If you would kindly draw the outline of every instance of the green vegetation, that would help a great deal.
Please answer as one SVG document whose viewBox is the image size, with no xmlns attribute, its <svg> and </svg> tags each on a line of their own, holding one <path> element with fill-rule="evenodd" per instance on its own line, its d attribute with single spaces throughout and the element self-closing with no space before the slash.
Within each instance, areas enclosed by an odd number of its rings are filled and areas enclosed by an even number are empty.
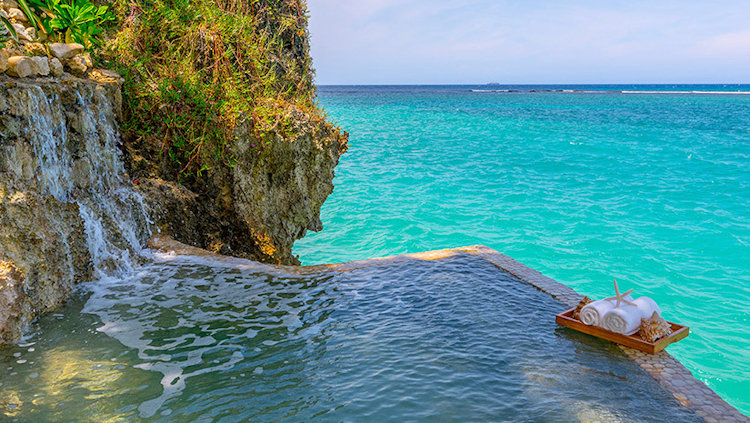
<svg viewBox="0 0 750 423">
<path fill-rule="evenodd" d="M 82 44 L 88 48 L 98 44 L 97 36 L 102 33 L 106 24 L 115 18 L 107 6 L 96 6 L 88 0 L 17 0 L 19 7 L 29 20 L 29 24 L 43 34 L 46 41 L 76 42 Z M 18 42 L 18 35 L 7 18 L 0 17 L 4 26 L 8 29 L 9 35 Z"/>
<path fill-rule="evenodd" d="M 26 0 L 19 0 L 18 2 L 19 6 L 28 19 L 31 24 L 34 28 L 37 28 L 39 21 L 35 13 L 33 13 Z M 44 28 L 39 28 L 42 29 Z"/>
<path fill-rule="evenodd" d="M 109 11 L 107 6 L 96 6 L 88 0 L 30 0 L 35 7 L 43 11 L 39 22 L 49 36 L 55 37 L 64 42 L 77 42 L 87 47 L 98 44 L 96 37 L 102 32 L 106 23 L 114 20 L 114 15 Z"/>
<path fill-rule="evenodd" d="M 0 16 L 0 21 L 5 27 L 12 39 L 13 39 L 17 42 L 19 41 L 17 33 L 15 29 L 7 18 Z"/>
<path fill-rule="evenodd" d="M 296 109 L 319 114 L 314 103 L 313 77 L 306 38 L 306 9 L 302 0 L 116 0 L 112 3 L 120 25 L 102 56 L 106 65 L 118 71 L 124 78 L 123 93 L 125 117 L 122 128 L 128 140 L 158 146 L 159 150 L 170 158 L 176 170 L 174 177 L 182 180 L 200 176 L 214 166 L 233 166 L 237 160 L 232 150 L 238 125 L 249 122 L 251 134 L 258 139 L 256 150 L 259 154 L 274 134 L 288 135 L 293 129 L 291 116 Z"/>
</svg>

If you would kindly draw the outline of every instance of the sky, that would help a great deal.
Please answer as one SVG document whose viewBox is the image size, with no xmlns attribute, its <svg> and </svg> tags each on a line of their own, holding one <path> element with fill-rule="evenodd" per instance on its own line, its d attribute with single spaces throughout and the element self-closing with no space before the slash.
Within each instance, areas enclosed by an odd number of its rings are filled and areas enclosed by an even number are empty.
<svg viewBox="0 0 750 423">
<path fill-rule="evenodd" d="M 646 83 L 750 83 L 750 0 L 514 0 L 308 0 L 311 51 L 317 84 L 479 84 L 494 82 L 505 84 Z"/>
</svg>

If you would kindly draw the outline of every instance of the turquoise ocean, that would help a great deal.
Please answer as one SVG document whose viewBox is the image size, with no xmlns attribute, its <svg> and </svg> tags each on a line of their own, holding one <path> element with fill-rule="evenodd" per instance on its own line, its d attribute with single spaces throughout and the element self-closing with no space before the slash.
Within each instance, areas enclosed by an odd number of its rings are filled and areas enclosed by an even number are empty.
<svg viewBox="0 0 750 423">
<path fill-rule="evenodd" d="M 304 264 L 327 263 L 477 244 L 496 249 L 595 299 L 612 295 L 614 278 L 622 289 L 635 289 L 634 296 L 650 296 L 660 304 L 665 318 L 691 326 L 689 338 L 667 349 L 700 379 L 745 414 L 750 414 L 750 85 L 484 86 L 321 86 L 318 100 L 332 120 L 350 133 L 350 147 L 336 171 L 335 190 L 322 208 L 323 230 L 296 242 L 295 250 Z"/>
</svg>

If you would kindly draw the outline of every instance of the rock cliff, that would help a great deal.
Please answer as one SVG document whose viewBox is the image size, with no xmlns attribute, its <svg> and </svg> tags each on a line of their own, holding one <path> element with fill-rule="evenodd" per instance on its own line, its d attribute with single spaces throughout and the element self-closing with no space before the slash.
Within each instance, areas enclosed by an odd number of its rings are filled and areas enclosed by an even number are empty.
<svg viewBox="0 0 750 423">
<path fill-rule="evenodd" d="M 114 0 L 114 6 L 123 24 L 107 50 L 108 63 L 123 75 L 123 138 L 126 167 L 153 209 L 158 228 L 180 241 L 218 253 L 280 264 L 299 264 L 292 254 L 292 244 L 309 230 L 322 230 L 319 209 L 333 188 L 334 169 L 347 146 L 347 134 L 327 121 L 316 104 L 308 40 L 305 1 L 295 0 L 199 0 L 183 3 Z"/>
<path fill-rule="evenodd" d="M 290 137 L 275 133 L 263 149 L 253 148 L 263 141 L 254 135 L 251 121 L 246 121 L 237 126 L 232 147 L 237 161 L 233 166 L 225 166 L 217 161 L 210 161 L 212 171 L 199 178 L 178 182 L 174 165 L 161 151 L 158 144 L 129 139 L 125 143 L 125 158 L 131 176 L 153 210 L 153 218 L 161 231 L 182 242 L 225 255 L 230 255 L 278 264 L 300 264 L 291 252 L 294 241 L 303 237 L 307 230 L 318 231 L 323 228 L 319 215 L 321 206 L 333 189 L 334 169 L 347 146 L 347 137 L 323 119 L 292 109 L 287 112 L 293 115 L 294 136 Z"/>
<path fill-rule="evenodd" d="M 292 254 L 292 244 L 309 230 L 321 230 L 320 207 L 333 189 L 334 168 L 347 148 L 347 134 L 327 121 L 315 104 L 303 1 L 198 0 L 185 7 L 169 4 L 147 5 L 147 0 L 112 1 L 120 20 L 102 57 L 103 63 L 121 72 L 123 79 L 107 71 L 93 70 L 79 78 L 67 73 L 47 77 L 43 72 L 13 78 L 0 73 L 0 344 L 18 339 L 24 326 L 37 315 L 60 305 L 78 282 L 130 271 L 150 235 L 160 232 L 185 243 L 215 252 L 279 264 L 299 264 Z M 172 14 L 185 14 L 186 19 L 163 21 L 164 7 Z M 141 60 L 145 57 L 167 58 L 167 62 Z M 175 37 L 160 45 L 158 36 Z M 175 50 L 158 49 L 188 43 Z"/>
<path fill-rule="evenodd" d="M 0 343 L 16 339 L 24 325 L 35 316 L 56 306 L 64 300 L 77 282 L 129 269 L 137 252 L 148 237 L 148 225 L 142 199 L 124 176 L 116 120 L 120 105 L 120 91 L 116 83 L 104 83 L 67 76 L 61 79 L 46 78 L 38 80 L 16 79 L 0 76 L 0 246 Z"/>
</svg>

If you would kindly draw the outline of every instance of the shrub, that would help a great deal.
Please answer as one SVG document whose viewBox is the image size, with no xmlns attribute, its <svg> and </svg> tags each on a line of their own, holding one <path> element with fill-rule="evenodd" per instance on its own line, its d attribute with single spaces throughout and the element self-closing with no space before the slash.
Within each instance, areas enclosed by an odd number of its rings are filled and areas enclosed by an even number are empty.
<svg viewBox="0 0 750 423">
<path fill-rule="evenodd" d="M 293 129 L 283 117 L 290 108 L 302 109 L 313 115 L 321 115 L 315 106 L 313 79 L 305 29 L 307 20 L 304 2 L 297 0 L 115 0 L 113 7 L 122 26 L 109 46 L 104 57 L 125 79 L 123 94 L 125 138 L 160 146 L 162 153 L 172 161 L 176 170 L 175 179 L 194 178 L 217 165 L 232 166 L 237 162 L 231 147 L 234 143 L 234 130 L 240 121 L 251 120 L 258 154 L 262 154 L 264 143 L 272 139 L 271 133 L 286 135 Z"/>
<path fill-rule="evenodd" d="M 25 6 L 24 13 L 28 16 L 31 23 L 47 34 L 48 39 L 55 41 L 70 42 L 77 42 L 88 48 L 99 44 L 97 36 L 104 31 L 104 27 L 108 22 L 116 20 L 114 16 L 107 6 L 96 6 L 89 0 L 28 0 L 31 7 Z M 20 0 L 19 5 L 26 5 L 26 0 Z M 30 10 L 37 12 L 38 16 Z"/>
</svg>

